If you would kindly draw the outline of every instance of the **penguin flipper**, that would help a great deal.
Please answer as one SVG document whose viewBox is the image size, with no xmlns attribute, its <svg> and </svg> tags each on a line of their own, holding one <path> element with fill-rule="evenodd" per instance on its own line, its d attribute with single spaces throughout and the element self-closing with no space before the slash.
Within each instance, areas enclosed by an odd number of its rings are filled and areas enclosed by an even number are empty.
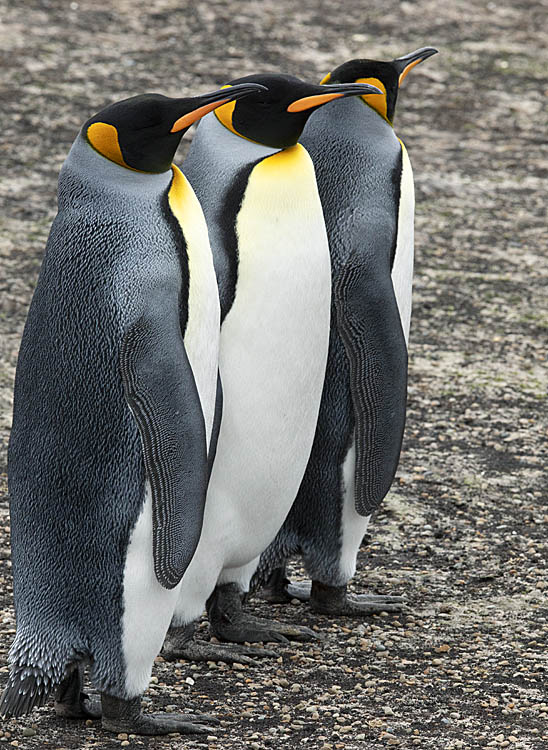
<svg viewBox="0 0 548 750">
<path fill-rule="evenodd" d="M 210 476 L 215 458 L 217 447 L 222 415 L 223 403 L 223 393 L 220 373 L 217 373 L 217 379 L 216 398 L 213 423 L 208 455 L 208 477 Z"/>
<path fill-rule="evenodd" d="M 359 254 L 355 252 L 342 269 L 334 290 L 338 330 L 343 340 L 350 367 L 350 383 L 355 419 L 356 468 L 355 473 L 355 509 L 361 516 L 368 515 L 379 506 L 388 491 L 397 469 L 405 422 L 407 387 L 407 349 L 390 274 L 389 259 L 385 253 L 386 264 L 379 262 L 380 254 L 376 252 Z"/>
<path fill-rule="evenodd" d="M 156 578 L 164 588 L 171 589 L 179 583 L 195 551 L 201 532 L 208 478 L 208 469 L 205 425 L 196 384 L 184 345 L 177 319 L 168 321 L 162 310 L 151 306 L 125 334 L 120 352 L 120 364 L 125 396 L 138 425 L 142 441 L 145 470 L 151 487 L 153 530 L 153 555 Z"/>
</svg>

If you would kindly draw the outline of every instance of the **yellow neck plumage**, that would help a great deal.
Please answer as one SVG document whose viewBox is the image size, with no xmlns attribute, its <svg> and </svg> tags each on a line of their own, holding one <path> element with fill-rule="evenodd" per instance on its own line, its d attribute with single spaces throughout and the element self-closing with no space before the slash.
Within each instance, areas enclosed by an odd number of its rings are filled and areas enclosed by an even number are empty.
<svg viewBox="0 0 548 750">
<path fill-rule="evenodd" d="M 384 93 L 380 94 L 369 94 L 361 96 L 361 98 L 367 105 L 371 107 L 392 126 L 392 124 L 387 117 L 387 94 L 385 86 L 378 78 L 372 77 L 368 78 L 360 78 L 356 79 L 355 83 L 365 83 L 373 85 L 380 89 Z M 322 85 L 328 83 L 331 78 L 331 73 L 328 73 L 320 82 Z"/>
</svg>

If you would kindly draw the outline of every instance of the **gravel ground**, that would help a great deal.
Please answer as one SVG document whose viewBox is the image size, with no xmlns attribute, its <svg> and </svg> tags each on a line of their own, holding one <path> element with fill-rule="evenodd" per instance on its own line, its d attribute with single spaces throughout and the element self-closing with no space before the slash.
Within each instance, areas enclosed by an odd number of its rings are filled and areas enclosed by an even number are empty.
<svg viewBox="0 0 548 750">
<path fill-rule="evenodd" d="M 107 101 L 149 90 L 173 95 L 210 90 L 227 79 L 256 71 L 281 70 L 316 80 L 338 63 L 356 56 L 387 58 L 430 44 L 442 53 L 413 71 L 406 80 L 397 111 L 397 132 L 406 142 L 414 166 L 417 192 L 415 301 L 411 337 L 408 423 L 399 474 L 362 547 L 354 588 L 405 594 L 409 608 L 399 616 L 373 617 L 361 622 L 312 616 L 303 604 L 275 609 L 281 619 L 307 624 L 325 635 L 321 644 L 279 647 L 279 658 L 254 667 L 157 663 L 147 700 L 158 706 L 213 712 L 222 720 L 215 737 L 110 738 L 98 728 L 56 721 L 50 707 L 1 725 L 0 742 L 23 748 L 139 747 L 360 749 L 393 747 L 438 749 L 500 747 L 540 750 L 548 746 L 546 521 L 546 371 L 548 312 L 544 178 L 547 165 L 543 104 L 547 93 L 545 3 L 435 2 L 277 0 L 192 3 L 173 0 L 117 0 L 113 3 L 0 0 L 0 50 L 3 66 L 0 194 L 6 207 L 1 216 L 0 359 L 0 487 L 1 665 L 14 634 L 4 453 L 10 426 L 12 381 L 23 324 L 55 206 L 57 172 L 81 123 Z M 265 614 L 273 612 L 255 599 L 250 609 Z"/>
</svg>

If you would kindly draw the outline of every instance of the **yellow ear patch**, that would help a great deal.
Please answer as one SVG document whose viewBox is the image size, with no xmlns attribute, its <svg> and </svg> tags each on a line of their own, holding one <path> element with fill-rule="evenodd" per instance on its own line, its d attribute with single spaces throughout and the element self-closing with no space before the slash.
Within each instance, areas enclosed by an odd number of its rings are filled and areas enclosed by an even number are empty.
<svg viewBox="0 0 548 750">
<path fill-rule="evenodd" d="M 117 129 L 112 125 L 105 123 L 97 122 L 89 126 L 87 130 L 87 136 L 88 140 L 95 150 L 108 159 L 128 169 L 133 169 L 125 162 L 120 148 Z"/>
<path fill-rule="evenodd" d="M 214 110 L 215 115 L 221 123 L 223 125 L 232 132 L 239 135 L 232 125 L 232 118 L 233 114 L 236 104 L 236 100 L 235 100 L 223 105 L 222 105 Z"/>
<path fill-rule="evenodd" d="M 248 138 L 237 131 L 234 127 L 232 121 L 234 110 L 236 106 L 237 100 L 233 100 L 233 101 L 218 107 L 214 110 L 214 114 L 222 125 L 236 135 L 249 141 L 255 143 L 252 139 Z M 230 88 L 230 83 L 221 87 L 222 89 L 226 88 Z"/>
<path fill-rule="evenodd" d="M 327 84 L 331 78 L 331 74 L 329 71 L 320 82 L 320 85 Z"/>
<path fill-rule="evenodd" d="M 374 77 L 369 78 L 360 78 L 356 80 L 356 83 L 365 83 L 373 85 L 380 89 L 384 93 L 380 94 L 366 94 L 361 97 L 365 102 L 373 108 L 385 119 L 387 119 L 387 98 L 386 89 L 383 83 L 378 79 Z"/>
</svg>

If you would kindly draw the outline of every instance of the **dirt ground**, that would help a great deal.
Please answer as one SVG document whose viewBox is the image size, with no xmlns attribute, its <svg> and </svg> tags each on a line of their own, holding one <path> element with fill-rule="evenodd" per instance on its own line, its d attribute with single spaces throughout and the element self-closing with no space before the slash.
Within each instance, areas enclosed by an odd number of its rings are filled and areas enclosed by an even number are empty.
<svg viewBox="0 0 548 750">
<path fill-rule="evenodd" d="M 333 749 L 509 747 L 530 750 L 548 748 L 548 627 L 546 445 L 547 413 L 548 281 L 546 212 L 546 4 L 530 2 L 434 1 L 277 0 L 192 3 L 179 0 L 115 0 L 111 2 L 44 0 L 0 1 L 0 47 L 2 59 L 1 197 L 0 368 L 1 491 L 0 548 L 1 595 L 0 671 L 5 678 L 7 652 L 15 631 L 12 609 L 5 451 L 10 427 L 12 387 L 18 346 L 49 227 L 55 213 L 57 173 L 82 122 L 106 102 L 151 90 L 173 95 L 208 90 L 236 76 L 266 70 L 290 72 L 315 81 L 343 61 L 357 56 L 389 59 L 429 44 L 441 52 L 408 75 L 398 105 L 395 128 L 407 145 L 414 168 L 417 195 L 415 296 L 410 347 L 410 379 L 407 430 L 398 476 L 364 543 L 354 589 L 404 594 L 409 607 L 402 615 L 373 617 L 361 622 L 312 616 L 304 604 L 277 608 L 276 617 L 313 626 L 326 637 L 320 644 L 279 647 L 279 659 L 262 662 L 261 667 L 157 663 L 147 699 L 156 707 L 214 712 L 222 720 L 215 736 L 153 739 L 107 736 L 99 727 L 57 721 L 50 707 L 0 726 L 0 743 L 21 748 L 125 747 L 239 749 L 288 748 Z M 253 601 L 253 612 L 267 613 L 266 605 Z"/>
</svg>

